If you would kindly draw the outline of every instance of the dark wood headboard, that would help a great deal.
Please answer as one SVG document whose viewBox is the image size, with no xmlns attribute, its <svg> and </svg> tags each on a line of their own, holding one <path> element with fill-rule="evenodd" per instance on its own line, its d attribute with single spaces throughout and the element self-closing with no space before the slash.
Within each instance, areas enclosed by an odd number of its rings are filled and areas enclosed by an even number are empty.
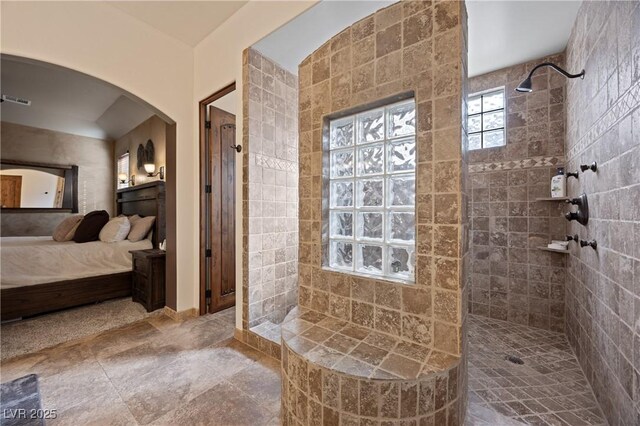
<svg viewBox="0 0 640 426">
<path fill-rule="evenodd" d="M 134 186 L 127 188 L 116 190 L 117 215 L 123 214 L 128 216 L 137 214 L 142 217 L 149 216 L 156 216 L 152 240 L 154 248 L 158 248 L 160 243 L 166 238 L 166 220 L 165 197 L 165 181 L 155 181 L 148 183 Z"/>
</svg>

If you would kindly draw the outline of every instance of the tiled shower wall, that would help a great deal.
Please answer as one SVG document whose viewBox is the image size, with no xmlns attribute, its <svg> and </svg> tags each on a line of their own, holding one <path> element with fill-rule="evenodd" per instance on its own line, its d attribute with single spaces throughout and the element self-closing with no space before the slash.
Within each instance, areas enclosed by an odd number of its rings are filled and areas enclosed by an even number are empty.
<svg viewBox="0 0 640 426">
<path fill-rule="evenodd" d="M 466 77 L 466 12 L 463 2 L 430 2 L 407 1 L 397 3 L 359 21 L 331 39 L 300 64 L 300 306 L 453 355 L 461 355 L 462 326 L 466 311 L 461 309 L 464 290 L 463 269 L 467 256 L 466 233 L 467 229 L 466 158 L 461 147 L 466 148 L 466 138 L 460 125 Z M 323 268 L 322 235 L 323 175 L 323 116 L 345 110 L 365 106 L 394 95 L 413 92 L 416 104 L 417 160 L 416 193 L 417 228 L 416 237 L 416 284 L 402 284 L 379 279 L 330 271 Z"/>
<path fill-rule="evenodd" d="M 572 247 L 567 270 L 566 314 L 567 335 L 611 425 L 640 425 L 640 276 L 640 11 L 639 2 L 616 2 L 584 2 L 580 9 L 567 48 L 567 66 L 571 73 L 586 69 L 585 80 L 571 80 L 567 86 L 567 127 L 566 156 L 569 169 L 574 170 L 581 164 L 598 161 L 598 173 L 581 173 L 578 181 L 570 181 L 569 194 L 576 195 L 584 192 L 589 196 L 590 218 L 587 227 L 572 223 L 570 232 L 579 234 L 582 239 L 597 239 L 598 249 Z"/>
<path fill-rule="evenodd" d="M 470 174 L 472 185 L 472 266 L 470 311 L 475 314 L 556 331 L 564 330 L 564 303 L 565 255 L 537 250 L 553 239 L 564 239 L 567 220 L 562 217 L 563 202 L 538 202 L 536 198 L 550 197 L 550 180 L 564 160 L 565 92 L 565 78 L 549 68 L 538 69 L 533 80 L 533 92 L 528 94 L 516 92 L 514 88 L 524 79 L 535 65 L 541 62 L 553 62 L 563 67 L 565 55 L 559 54 L 471 78 L 469 82 L 469 92 L 474 93 L 505 86 L 506 146 L 470 151 Z"/>
<path fill-rule="evenodd" d="M 297 77 L 255 50 L 247 48 L 243 57 L 244 139 L 243 202 L 244 256 L 245 280 L 244 285 L 243 330 L 268 320 L 279 324 L 297 301 L 298 209 L 298 172 Z"/>
</svg>

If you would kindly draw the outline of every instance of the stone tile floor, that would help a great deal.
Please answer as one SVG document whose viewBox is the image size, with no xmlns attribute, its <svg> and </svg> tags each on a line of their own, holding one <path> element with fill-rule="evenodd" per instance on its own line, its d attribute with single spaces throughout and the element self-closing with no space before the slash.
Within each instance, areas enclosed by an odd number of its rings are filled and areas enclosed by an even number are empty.
<svg viewBox="0 0 640 426">
<path fill-rule="evenodd" d="M 48 425 L 102 425 L 168 424 L 279 425 L 280 397 L 280 371 L 278 362 L 233 340 L 234 310 L 229 310 L 178 323 L 163 315 L 150 317 L 122 328 L 105 332 L 85 339 L 73 341 L 5 361 L 0 366 L 2 383 L 30 373 L 39 374 L 43 408 L 57 410 L 57 418 L 46 421 Z"/>
<path fill-rule="evenodd" d="M 262 337 L 278 344 L 280 344 L 281 330 L 281 324 L 272 322 L 267 320 L 260 324 L 250 328 L 250 332 L 251 331 Z"/>
<path fill-rule="evenodd" d="M 124 425 L 146 424 L 279 425 L 280 399 L 280 363 L 233 340 L 234 312 L 230 310 L 178 323 L 165 316 L 153 316 L 128 326 L 21 356 L 2 362 L 0 372 L 2 383 L 30 373 L 39 374 L 44 409 L 57 409 L 58 418 L 47 421 L 49 425 L 107 424 Z M 469 316 L 469 408 L 466 425 L 602 425 L 606 423 L 564 335 L 475 316 Z M 524 359 L 524 365 L 512 364 L 504 359 L 508 353 Z"/>
<path fill-rule="evenodd" d="M 564 334 L 534 328 L 503 321 L 470 315 L 468 320 L 469 352 L 468 360 L 469 382 L 469 405 L 467 419 L 467 425 L 514 425 L 523 424 L 535 425 L 582 426 L 607 424 L 590 387 Z M 515 355 L 525 362 L 521 366 L 505 360 L 507 355 Z"/>
</svg>

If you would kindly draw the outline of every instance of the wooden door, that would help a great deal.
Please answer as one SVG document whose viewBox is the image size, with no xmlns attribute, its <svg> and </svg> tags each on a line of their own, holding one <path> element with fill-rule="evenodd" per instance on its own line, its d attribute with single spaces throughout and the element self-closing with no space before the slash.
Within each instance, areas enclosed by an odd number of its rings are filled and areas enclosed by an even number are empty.
<svg viewBox="0 0 640 426">
<path fill-rule="evenodd" d="M 1 188 L 0 193 L 0 205 L 4 208 L 19 208 L 21 203 L 21 194 L 22 176 L 0 175 L 0 184 Z"/>
<path fill-rule="evenodd" d="M 211 193 L 208 201 L 209 205 L 209 238 L 211 255 L 208 259 L 210 294 L 210 299 L 208 303 L 208 312 L 215 312 L 235 305 L 235 171 L 235 159 L 238 154 L 234 148 L 236 132 L 234 115 L 215 107 L 209 107 L 209 116 L 210 126 L 208 130 L 208 155 L 210 170 Z"/>
</svg>

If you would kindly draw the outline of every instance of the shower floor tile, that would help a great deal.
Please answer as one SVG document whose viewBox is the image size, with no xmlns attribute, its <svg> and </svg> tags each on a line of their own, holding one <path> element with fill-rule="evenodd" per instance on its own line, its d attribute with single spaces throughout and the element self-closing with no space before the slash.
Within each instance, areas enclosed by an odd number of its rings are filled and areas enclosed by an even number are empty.
<svg viewBox="0 0 640 426">
<path fill-rule="evenodd" d="M 262 337 L 278 344 L 280 344 L 281 332 L 281 324 L 277 324 L 267 320 L 260 324 L 250 328 L 250 332 L 251 331 L 257 334 Z"/>
<path fill-rule="evenodd" d="M 468 320 L 469 351 L 468 360 L 469 382 L 469 404 L 466 425 L 519 425 L 523 424 L 538 425 L 607 425 L 606 421 L 576 358 L 564 334 L 534 328 L 504 321 L 469 315 Z"/>
</svg>

